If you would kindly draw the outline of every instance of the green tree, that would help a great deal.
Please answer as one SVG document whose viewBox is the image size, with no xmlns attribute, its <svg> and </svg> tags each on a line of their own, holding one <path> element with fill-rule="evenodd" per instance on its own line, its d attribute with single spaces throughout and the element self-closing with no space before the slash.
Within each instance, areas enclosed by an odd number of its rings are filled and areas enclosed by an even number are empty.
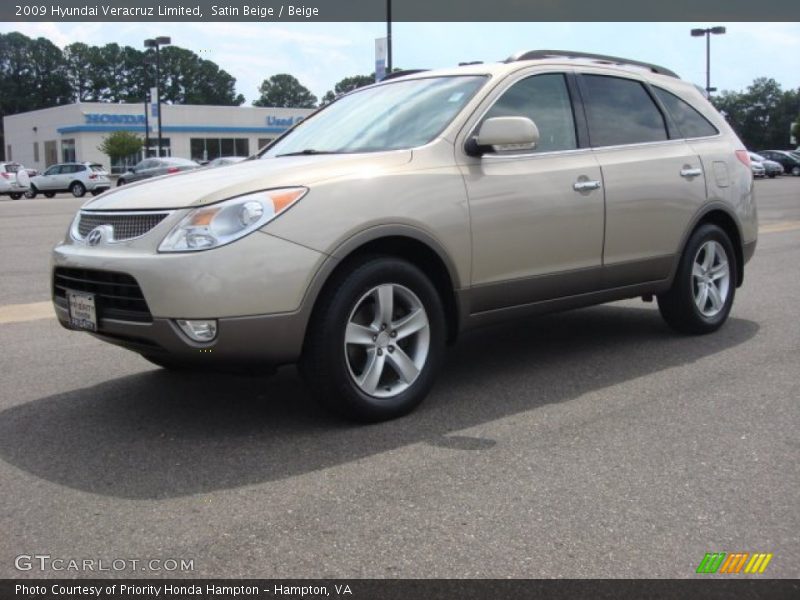
<svg viewBox="0 0 800 600">
<path fill-rule="evenodd" d="M 0 124 L 4 116 L 66 103 L 71 100 L 71 89 L 66 76 L 65 62 L 61 50 L 45 38 L 32 39 L 18 32 L 12 32 L 7 34 L 0 34 Z M 0 146 L 0 158 L 4 158 L 5 144 Z"/>
<path fill-rule="evenodd" d="M 235 92 L 236 79 L 212 61 L 203 59 L 189 50 L 175 46 L 168 46 L 160 50 L 160 87 L 163 101 L 178 104 L 202 104 L 236 106 L 240 105 L 245 101 L 244 96 Z M 149 77 L 154 77 L 155 69 L 150 67 Z"/>
<path fill-rule="evenodd" d="M 800 148 L 800 115 L 799 115 L 793 126 L 792 130 L 792 134 L 794 137 L 798 148 Z"/>
<path fill-rule="evenodd" d="M 276 74 L 263 81 L 259 88 L 260 97 L 253 102 L 253 106 L 270 107 L 315 108 L 318 99 L 293 76 L 288 74 Z"/>
<path fill-rule="evenodd" d="M 716 108 L 721 111 L 747 147 L 755 150 L 767 148 L 783 148 L 788 145 L 791 126 L 800 111 L 800 93 L 796 90 L 783 91 L 779 83 L 770 78 L 758 78 L 743 92 L 724 91 L 720 96 L 712 98 Z"/>
<path fill-rule="evenodd" d="M 375 83 L 375 78 L 374 73 L 370 75 L 358 75 L 347 77 L 336 83 L 333 90 L 329 90 L 322 98 L 320 104 L 323 105 L 332 101 L 337 97 L 358 88 L 370 85 Z"/>
<path fill-rule="evenodd" d="M 105 137 L 98 149 L 105 154 L 109 156 L 112 162 L 124 159 L 139 152 L 142 148 L 143 142 L 141 138 L 135 134 L 129 131 L 119 130 L 111 133 Z"/>
</svg>

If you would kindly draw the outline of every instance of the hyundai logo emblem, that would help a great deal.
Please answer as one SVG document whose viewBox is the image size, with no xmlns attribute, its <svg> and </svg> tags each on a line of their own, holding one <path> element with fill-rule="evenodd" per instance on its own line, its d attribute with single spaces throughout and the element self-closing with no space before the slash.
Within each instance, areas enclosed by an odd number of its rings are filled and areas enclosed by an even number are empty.
<svg viewBox="0 0 800 600">
<path fill-rule="evenodd" d="M 113 235 L 113 228 L 109 225 L 100 225 L 91 230 L 87 236 L 86 239 L 87 244 L 91 246 L 96 246 L 105 240 L 109 240 L 110 241 Z"/>
</svg>

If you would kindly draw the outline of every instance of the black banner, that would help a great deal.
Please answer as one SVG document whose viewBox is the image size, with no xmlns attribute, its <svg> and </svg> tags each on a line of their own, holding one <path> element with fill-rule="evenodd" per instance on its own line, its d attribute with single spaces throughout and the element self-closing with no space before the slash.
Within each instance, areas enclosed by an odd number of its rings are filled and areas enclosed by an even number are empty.
<svg viewBox="0 0 800 600">
<path fill-rule="evenodd" d="M 359 580 L 120 580 L 0 580 L 0 600 L 73 600 L 89 598 L 100 600 L 181 599 L 203 598 L 208 600 L 293 599 L 316 600 L 328 599 L 357 600 L 416 600 L 481 600 L 485 599 L 600 600 L 666 600 L 685 599 L 722 600 L 737 599 L 794 600 L 800 597 L 800 580 L 716 579 L 685 580 Z"/>
<path fill-rule="evenodd" d="M 556 21 L 613 22 L 684 21 L 698 22 L 706 20 L 733 21 L 800 21 L 800 2 L 793 0 L 673 0 L 666 2 L 651 2 L 640 0 L 436 0 L 392 0 L 392 20 L 403 22 L 492 22 L 515 21 L 538 22 Z M 388 2 L 384 0 L 302 0 L 293 4 L 277 0 L 4 0 L 0 5 L 0 21 L 106 21 L 157 22 L 212 21 L 300 22 L 305 21 L 376 22 L 386 20 Z"/>
</svg>

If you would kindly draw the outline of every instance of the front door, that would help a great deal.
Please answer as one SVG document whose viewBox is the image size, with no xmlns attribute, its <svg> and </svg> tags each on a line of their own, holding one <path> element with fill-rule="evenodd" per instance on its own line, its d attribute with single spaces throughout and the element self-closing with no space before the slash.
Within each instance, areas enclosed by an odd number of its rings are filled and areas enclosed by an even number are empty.
<svg viewBox="0 0 800 600">
<path fill-rule="evenodd" d="M 581 293 L 597 288 L 603 247 L 604 205 L 601 171 L 591 150 L 578 148 L 572 105 L 565 73 L 545 73 L 521 78 L 503 92 L 481 120 L 498 116 L 524 116 L 533 120 L 540 132 L 540 140 L 535 149 L 518 152 L 494 152 L 466 159 L 461 167 L 467 189 L 472 228 L 473 257 L 472 276 L 472 313 Z"/>
</svg>

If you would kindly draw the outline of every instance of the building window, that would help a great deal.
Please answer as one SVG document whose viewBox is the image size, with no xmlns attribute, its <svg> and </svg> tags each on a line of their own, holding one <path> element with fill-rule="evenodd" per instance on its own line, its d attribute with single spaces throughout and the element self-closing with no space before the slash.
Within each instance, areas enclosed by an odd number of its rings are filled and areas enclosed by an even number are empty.
<svg viewBox="0 0 800 600">
<path fill-rule="evenodd" d="M 38 142 L 34 142 L 33 145 L 33 153 L 34 163 L 38 163 L 40 159 L 39 156 L 39 146 Z"/>
<path fill-rule="evenodd" d="M 222 156 L 249 156 L 249 139 L 245 138 L 190 138 L 190 147 L 191 159 L 199 161 L 209 161 Z"/>
<path fill-rule="evenodd" d="M 57 143 L 54 139 L 50 141 L 45 141 L 44 144 L 45 166 L 48 167 L 54 164 L 58 163 L 57 147 Z"/>
<path fill-rule="evenodd" d="M 259 138 L 258 141 L 258 149 L 260 150 L 274 141 L 274 138 Z"/>
<path fill-rule="evenodd" d="M 76 162 L 75 145 L 75 139 L 65 139 L 61 141 L 62 155 L 62 162 Z"/>
</svg>

